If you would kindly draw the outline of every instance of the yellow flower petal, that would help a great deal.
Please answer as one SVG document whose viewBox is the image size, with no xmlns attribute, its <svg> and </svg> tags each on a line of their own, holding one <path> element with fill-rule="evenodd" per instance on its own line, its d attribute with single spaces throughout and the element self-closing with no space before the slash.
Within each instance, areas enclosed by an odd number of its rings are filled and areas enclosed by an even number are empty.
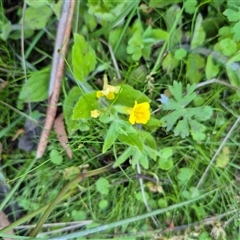
<svg viewBox="0 0 240 240">
<path fill-rule="evenodd" d="M 100 115 L 100 111 L 96 109 L 92 111 L 91 112 L 91 117 L 96 118 Z"/>
<path fill-rule="evenodd" d="M 107 99 L 111 100 L 115 98 L 115 94 L 113 92 L 109 92 L 106 96 Z"/>
<path fill-rule="evenodd" d="M 128 113 L 130 113 L 129 120 L 130 123 L 132 124 L 139 123 L 146 124 L 150 118 L 150 106 L 148 102 L 140 103 L 139 105 L 135 100 L 135 104 L 133 108 L 132 109 L 128 109 Z"/>
<path fill-rule="evenodd" d="M 106 75 L 104 75 L 103 82 L 104 80 L 103 89 L 102 91 L 97 91 L 96 95 L 98 99 L 99 98 L 103 96 L 106 96 L 106 98 L 111 100 L 115 98 L 115 93 L 118 93 L 120 89 L 120 87 L 118 86 L 113 86 L 108 84 L 108 80 Z"/>
<path fill-rule="evenodd" d="M 105 95 L 101 92 L 103 91 L 97 91 L 96 94 L 97 98 L 99 98 Z"/>
</svg>

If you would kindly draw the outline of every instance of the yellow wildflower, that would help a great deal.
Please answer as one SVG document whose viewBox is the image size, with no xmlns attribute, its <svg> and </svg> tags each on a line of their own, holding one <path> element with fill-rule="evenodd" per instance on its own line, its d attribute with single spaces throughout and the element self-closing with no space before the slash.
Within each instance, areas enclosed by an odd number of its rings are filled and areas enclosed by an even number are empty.
<svg viewBox="0 0 240 240">
<path fill-rule="evenodd" d="M 115 94 L 119 92 L 120 88 L 119 86 L 113 86 L 108 84 L 108 80 L 106 75 L 104 75 L 104 77 L 103 82 L 104 80 L 103 89 L 102 91 L 97 91 L 96 95 L 98 99 L 99 98 L 103 96 L 106 96 L 106 98 L 111 100 L 115 98 Z"/>
<path fill-rule="evenodd" d="M 127 109 L 127 113 L 130 114 L 129 118 L 129 122 L 132 124 L 139 123 L 146 124 L 150 118 L 150 104 L 147 102 L 142 103 L 138 104 L 136 100 L 133 108 L 129 108 Z"/>
<path fill-rule="evenodd" d="M 96 118 L 100 115 L 100 111 L 96 109 L 92 111 L 91 112 L 91 117 Z"/>
</svg>

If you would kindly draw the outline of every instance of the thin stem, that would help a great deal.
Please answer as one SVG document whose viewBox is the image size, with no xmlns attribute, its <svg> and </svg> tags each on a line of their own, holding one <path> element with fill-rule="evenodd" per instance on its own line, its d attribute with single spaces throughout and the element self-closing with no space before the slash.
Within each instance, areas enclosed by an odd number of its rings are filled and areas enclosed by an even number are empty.
<svg viewBox="0 0 240 240">
<path fill-rule="evenodd" d="M 21 51 L 22 63 L 22 67 L 23 69 L 25 82 L 27 86 L 28 103 L 28 107 L 30 114 L 30 116 L 32 111 L 31 107 L 29 89 L 28 84 L 26 67 L 25 56 L 24 38 L 24 25 L 25 17 L 26 5 L 26 1 L 24 1 L 23 6 L 22 12 L 22 16 L 21 33 Z"/>
<path fill-rule="evenodd" d="M 143 182 L 143 180 L 140 176 L 139 181 L 140 187 L 142 195 L 143 201 L 146 207 L 148 212 L 151 212 L 152 210 L 148 204 L 145 194 Z M 154 223 L 156 226 L 157 227 L 161 226 L 160 225 L 155 217 L 156 216 L 152 216 L 151 218 Z M 137 171 L 138 175 L 141 175 L 141 170 L 139 162 L 137 162 Z"/>
<path fill-rule="evenodd" d="M 195 193 L 195 191 L 197 191 L 203 183 L 203 182 L 205 179 L 205 178 L 209 171 L 211 166 L 221 151 L 223 147 L 226 143 L 230 137 L 232 133 L 237 126 L 240 120 L 240 115 L 235 122 L 226 136 L 215 153 L 203 174 L 196 187 L 194 193 L 193 191 L 192 197 Z"/>
</svg>

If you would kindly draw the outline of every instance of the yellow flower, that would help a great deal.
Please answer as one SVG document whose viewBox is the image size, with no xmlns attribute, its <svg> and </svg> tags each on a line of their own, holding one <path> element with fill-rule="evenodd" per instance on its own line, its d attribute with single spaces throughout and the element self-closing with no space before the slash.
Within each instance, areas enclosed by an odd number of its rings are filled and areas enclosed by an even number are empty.
<svg viewBox="0 0 240 240">
<path fill-rule="evenodd" d="M 129 118 L 129 122 L 132 124 L 139 123 L 146 124 L 150 118 L 150 104 L 147 102 L 142 103 L 138 104 L 136 100 L 133 108 L 129 108 L 127 109 L 127 113 L 130 114 Z"/>
<path fill-rule="evenodd" d="M 104 77 L 103 82 L 104 80 L 103 90 L 101 91 L 97 91 L 96 95 L 98 99 L 99 98 L 103 96 L 106 96 L 106 98 L 111 100 L 115 98 L 115 94 L 119 92 L 120 88 L 119 86 L 113 86 L 108 84 L 108 80 L 106 75 L 104 75 Z"/>
<path fill-rule="evenodd" d="M 91 112 L 91 117 L 96 118 L 100 115 L 100 111 L 96 109 L 92 111 Z"/>
</svg>

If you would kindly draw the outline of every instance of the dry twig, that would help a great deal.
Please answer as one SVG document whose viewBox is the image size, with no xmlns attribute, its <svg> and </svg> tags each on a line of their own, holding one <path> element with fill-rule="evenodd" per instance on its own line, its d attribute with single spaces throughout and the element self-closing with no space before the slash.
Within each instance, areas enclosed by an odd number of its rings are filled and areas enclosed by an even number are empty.
<svg viewBox="0 0 240 240">
<path fill-rule="evenodd" d="M 75 0 L 69 1 L 65 0 L 62 7 L 62 13 L 59 21 L 56 42 L 54 51 L 53 62 L 49 90 L 49 95 L 47 113 L 45 124 L 41 135 L 36 154 L 36 158 L 41 158 L 43 155 L 47 146 L 48 140 L 49 135 L 53 125 L 57 110 L 57 104 L 59 97 L 61 85 L 64 69 L 64 59 L 66 55 L 67 51 L 69 38 L 70 34 L 73 15 L 75 3 Z M 59 53 L 59 49 L 61 49 L 61 54 Z"/>
</svg>

